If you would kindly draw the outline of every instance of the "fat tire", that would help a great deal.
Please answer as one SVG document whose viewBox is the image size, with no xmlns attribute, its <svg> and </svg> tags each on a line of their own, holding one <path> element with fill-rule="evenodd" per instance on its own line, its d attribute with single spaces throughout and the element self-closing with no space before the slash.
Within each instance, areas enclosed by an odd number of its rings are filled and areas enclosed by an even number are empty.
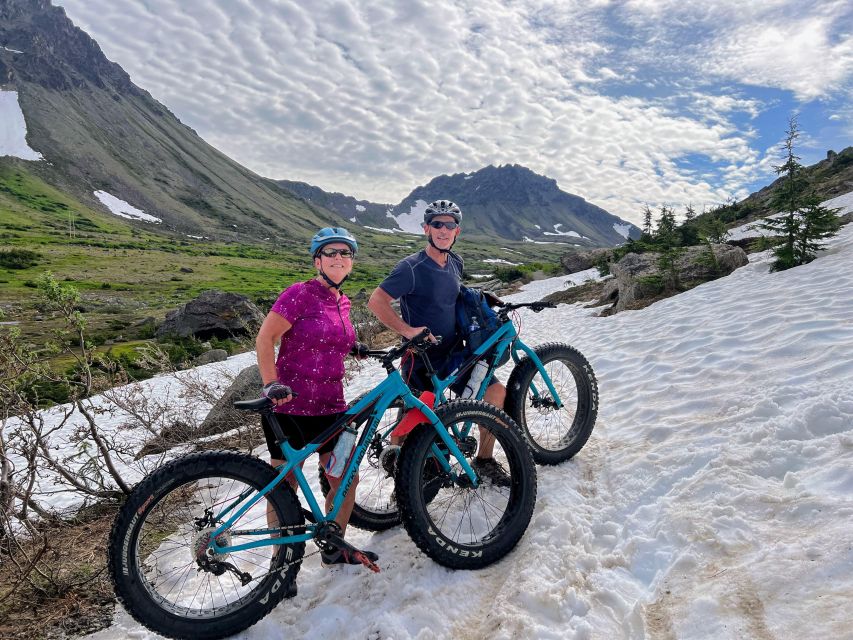
<svg viewBox="0 0 853 640">
<path fill-rule="evenodd" d="M 536 355 L 545 366 L 548 362 L 561 361 L 571 372 L 574 379 L 577 393 L 577 405 L 573 423 L 565 427 L 565 433 L 561 435 L 559 446 L 554 448 L 536 440 L 528 425 L 526 400 L 529 387 L 534 378 L 540 372 L 527 355 L 516 365 L 511 373 L 507 386 L 506 410 L 524 433 L 531 448 L 535 462 L 542 465 L 555 465 L 570 459 L 579 452 L 588 440 L 593 430 L 597 417 L 599 397 L 596 377 L 590 364 L 580 352 L 571 346 L 560 343 L 547 343 L 534 348 Z"/>
<path fill-rule="evenodd" d="M 534 509 L 537 490 L 536 469 L 529 449 L 517 427 L 508 415 L 483 401 L 469 400 L 455 400 L 438 406 L 436 413 L 443 424 L 450 425 L 464 421 L 473 422 L 491 432 L 507 456 L 512 478 L 507 507 L 497 526 L 480 542 L 473 544 L 461 543 L 450 539 L 434 525 L 428 509 L 436 494 L 420 486 L 424 483 L 435 482 L 436 474 L 428 471 L 429 465 L 436 466 L 430 456 L 430 448 L 438 437 L 433 425 L 420 425 L 408 435 L 401 452 L 397 480 L 398 502 L 404 527 L 417 546 L 438 564 L 455 569 L 475 570 L 489 566 L 509 553 L 521 539 L 530 521 Z"/>
<path fill-rule="evenodd" d="M 189 455 L 170 462 L 147 477 L 136 486 L 114 521 L 108 544 L 108 567 L 117 598 L 134 619 L 151 630 L 169 638 L 191 638 L 195 640 L 210 640 L 230 636 L 248 628 L 263 618 L 281 601 L 296 578 L 304 551 L 304 542 L 287 546 L 291 553 L 289 566 L 284 562 L 283 553 L 278 553 L 276 565 L 282 570 L 266 575 L 243 605 L 225 615 L 205 618 L 178 615 L 158 603 L 143 583 L 136 548 L 142 524 L 159 503 L 175 489 L 195 480 L 207 478 L 232 478 L 259 489 L 270 483 L 277 475 L 268 464 L 248 455 L 224 451 L 214 451 Z M 297 499 L 291 487 L 283 482 L 268 494 L 268 501 L 273 504 L 282 526 L 300 526 L 305 522 Z"/>
</svg>

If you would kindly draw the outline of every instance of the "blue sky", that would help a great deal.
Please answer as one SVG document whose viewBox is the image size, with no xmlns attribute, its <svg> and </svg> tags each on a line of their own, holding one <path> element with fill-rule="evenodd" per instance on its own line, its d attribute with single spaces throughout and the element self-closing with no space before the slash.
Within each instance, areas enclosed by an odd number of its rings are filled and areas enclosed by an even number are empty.
<svg viewBox="0 0 853 640">
<path fill-rule="evenodd" d="M 286 0 L 54 0 L 140 85 L 217 148 L 263 176 L 304 181 L 373 202 L 395 203 L 436 175 L 472 171 L 489 164 L 519 163 L 557 180 L 559 186 L 637 224 L 643 204 L 703 207 L 744 196 L 771 181 L 789 116 L 798 112 L 802 131 L 798 151 L 807 165 L 853 143 L 853 5 L 847 1 L 639 0 L 531 1 L 477 0 L 293 2 Z"/>
</svg>

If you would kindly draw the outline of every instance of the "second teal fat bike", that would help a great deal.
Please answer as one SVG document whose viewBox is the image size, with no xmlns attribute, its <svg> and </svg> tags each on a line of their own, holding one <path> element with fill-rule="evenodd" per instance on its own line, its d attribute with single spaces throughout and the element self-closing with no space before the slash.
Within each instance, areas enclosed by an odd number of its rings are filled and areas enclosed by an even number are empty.
<svg viewBox="0 0 853 640">
<path fill-rule="evenodd" d="M 344 548 L 374 571 L 379 569 L 365 554 L 346 543 L 335 519 L 369 449 L 385 412 L 396 403 L 421 411 L 428 419 L 408 434 L 396 464 L 397 502 L 404 526 L 417 547 L 438 563 L 454 569 L 480 569 L 504 557 L 522 538 L 532 515 L 536 494 L 536 469 L 529 449 L 508 415 L 476 400 L 453 401 L 431 409 L 410 391 L 392 362 L 408 350 L 426 351 L 425 333 L 388 352 L 374 351 L 369 355 L 380 359 L 388 375 L 377 387 L 354 404 L 330 428 L 299 450 L 292 447 L 274 419 L 270 421 L 286 463 L 276 468 L 249 455 L 233 452 L 201 452 L 173 460 L 138 483 L 112 525 L 108 549 L 108 566 L 118 599 L 135 619 L 153 631 L 172 638 L 214 639 L 232 635 L 256 623 L 285 597 L 295 595 L 295 581 L 306 552 L 307 541 L 329 550 Z M 300 464 L 346 427 L 361 433 L 346 467 L 331 511 L 327 515 L 312 493 Z M 496 439 L 495 456 L 509 472 L 511 482 L 504 487 L 480 478 L 471 465 L 482 434 L 470 424 L 476 423 Z M 236 408 L 252 411 L 273 411 L 267 398 L 235 403 Z M 286 476 L 292 472 L 309 508 L 303 510 Z"/>
<path fill-rule="evenodd" d="M 528 308 L 537 313 L 556 305 L 542 301 L 529 303 L 501 303 L 497 313 L 502 326 L 466 360 L 442 379 L 430 366 L 427 353 L 418 354 L 429 369 L 438 407 L 449 401 L 451 386 L 481 359 L 487 358 L 489 369 L 474 397 L 482 400 L 492 375 L 508 351 L 515 364 L 508 379 L 505 410 L 521 430 L 527 441 L 536 463 L 546 465 L 558 464 L 570 459 L 581 450 L 591 435 L 597 418 L 598 390 L 595 374 L 588 360 L 575 348 L 563 343 L 547 343 L 532 348 L 521 341 L 511 315 L 517 309 Z M 387 408 L 363 458 L 360 474 L 361 480 L 356 492 L 356 502 L 350 523 L 365 530 L 380 531 L 399 525 L 400 519 L 395 490 L 395 466 L 400 447 L 391 443 L 391 435 L 395 433 L 408 408 L 397 402 Z M 320 485 L 325 493 L 329 486 L 320 470 Z"/>
</svg>

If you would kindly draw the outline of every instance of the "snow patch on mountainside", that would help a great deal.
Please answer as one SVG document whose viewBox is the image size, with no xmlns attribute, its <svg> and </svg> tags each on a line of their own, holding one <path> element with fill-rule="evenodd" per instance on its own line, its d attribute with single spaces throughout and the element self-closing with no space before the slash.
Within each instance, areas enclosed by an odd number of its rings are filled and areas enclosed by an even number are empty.
<svg viewBox="0 0 853 640">
<path fill-rule="evenodd" d="M 18 95 L 16 91 L 0 91 L 0 157 L 9 156 L 32 161 L 42 160 L 43 156 L 38 152 L 30 148 L 26 141 L 27 131 L 25 119 L 18 100 Z"/>
<path fill-rule="evenodd" d="M 115 215 L 126 218 L 139 220 L 152 223 L 160 223 L 161 219 L 147 213 L 112 195 L 104 191 L 95 191 L 94 194 L 98 199 L 105 206 Z"/>
</svg>

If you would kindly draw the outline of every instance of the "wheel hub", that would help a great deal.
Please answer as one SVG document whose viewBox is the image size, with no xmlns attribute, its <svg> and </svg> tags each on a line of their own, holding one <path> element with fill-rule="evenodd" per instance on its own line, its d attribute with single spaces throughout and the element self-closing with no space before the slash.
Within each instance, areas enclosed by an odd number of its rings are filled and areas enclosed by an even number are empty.
<svg viewBox="0 0 853 640">
<path fill-rule="evenodd" d="M 538 396 L 531 399 L 531 405 L 542 413 L 556 410 L 558 407 L 556 402 L 551 397 Z"/>
<path fill-rule="evenodd" d="M 389 478 L 394 476 L 396 465 L 400 450 L 400 446 L 396 445 L 389 445 L 383 449 L 379 455 L 379 463 L 382 469 L 384 469 Z"/>
<path fill-rule="evenodd" d="M 212 561 L 222 562 L 228 556 L 228 552 L 222 553 L 214 553 L 210 547 L 212 534 L 218 527 L 211 526 L 202 529 L 195 534 L 191 543 L 191 552 L 193 560 L 197 562 L 214 560 Z M 231 545 L 232 536 L 228 529 L 217 536 L 216 541 L 217 545 L 221 547 L 227 547 Z"/>
</svg>

